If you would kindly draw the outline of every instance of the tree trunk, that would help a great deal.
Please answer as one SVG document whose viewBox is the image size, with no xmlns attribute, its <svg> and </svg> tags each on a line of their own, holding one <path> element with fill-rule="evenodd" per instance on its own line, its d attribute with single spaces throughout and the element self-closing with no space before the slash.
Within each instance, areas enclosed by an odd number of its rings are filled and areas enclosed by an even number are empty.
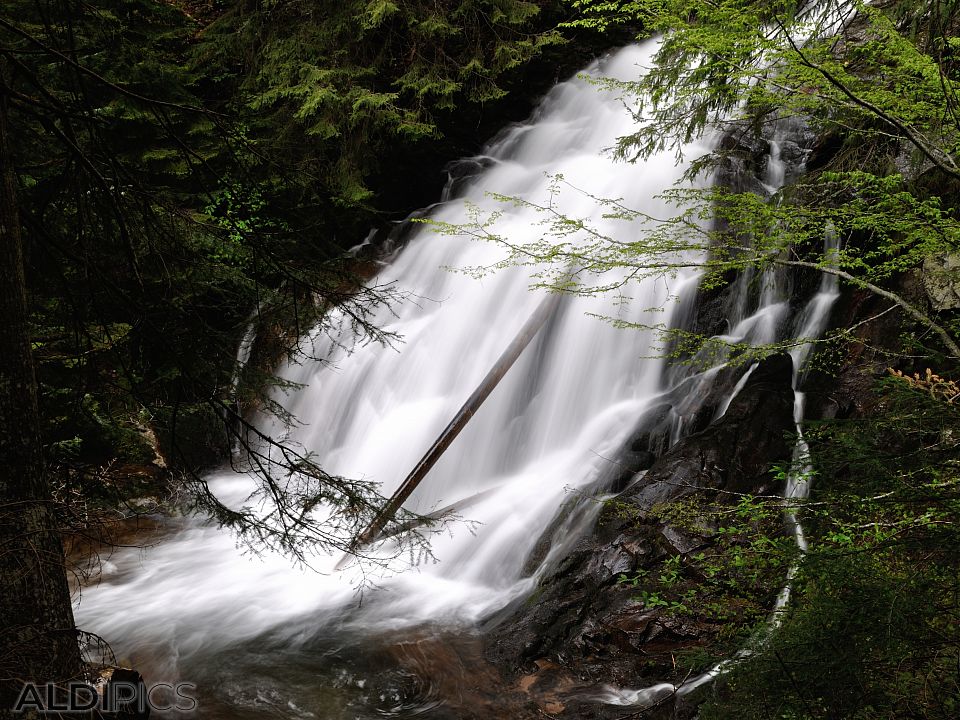
<svg viewBox="0 0 960 720">
<path fill-rule="evenodd" d="M 11 157 L 8 116 L 8 104 L 3 69 L 0 65 L 0 324 L 0 526 L 0 717 L 8 716 L 24 681 L 47 682 L 74 678 L 82 668 L 62 548 L 49 483 L 43 464 L 36 383 L 28 322 L 22 241 L 17 204 L 17 180 Z"/>
</svg>

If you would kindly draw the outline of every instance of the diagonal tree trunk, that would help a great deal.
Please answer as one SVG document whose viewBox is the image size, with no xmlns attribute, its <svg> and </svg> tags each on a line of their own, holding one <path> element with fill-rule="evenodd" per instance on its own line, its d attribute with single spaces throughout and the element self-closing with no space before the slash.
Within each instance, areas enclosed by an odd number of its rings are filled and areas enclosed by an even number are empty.
<svg viewBox="0 0 960 720">
<path fill-rule="evenodd" d="M 29 333 L 22 242 L 17 204 L 17 180 L 11 157 L 7 97 L 4 68 L 0 64 L 0 718 L 8 716 L 25 680 L 43 682 L 64 680 L 75 676 L 82 669 L 62 546 L 42 457 L 36 381 Z"/>
</svg>

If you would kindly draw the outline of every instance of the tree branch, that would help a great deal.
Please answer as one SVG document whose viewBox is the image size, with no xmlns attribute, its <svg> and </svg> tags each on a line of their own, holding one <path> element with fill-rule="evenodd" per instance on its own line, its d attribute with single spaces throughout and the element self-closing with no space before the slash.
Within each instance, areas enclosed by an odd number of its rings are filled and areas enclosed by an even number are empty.
<svg viewBox="0 0 960 720">
<path fill-rule="evenodd" d="M 800 60 L 801 64 L 819 74 L 829 83 L 856 105 L 872 114 L 901 133 L 928 159 L 944 172 L 956 179 L 960 179 L 960 169 L 949 155 L 935 147 L 930 147 L 922 135 L 907 124 L 874 104 L 857 95 L 847 86 L 826 69 L 810 60 L 779 19 L 775 18 L 775 21 L 782 31 L 787 41 Z"/>
<path fill-rule="evenodd" d="M 954 358 L 960 358 L 960 347 L 948 331 L 936 322 L 927 314 L 921 311 L 897 294 L 885 289 L 842 270 L 807 261 L 774 258 L 770 261 L 780 265 L 813 269 L 838 277 L 852 284 L 893 302 L 900 307 L 911 317 L 937 334 Z"/>
</svg>

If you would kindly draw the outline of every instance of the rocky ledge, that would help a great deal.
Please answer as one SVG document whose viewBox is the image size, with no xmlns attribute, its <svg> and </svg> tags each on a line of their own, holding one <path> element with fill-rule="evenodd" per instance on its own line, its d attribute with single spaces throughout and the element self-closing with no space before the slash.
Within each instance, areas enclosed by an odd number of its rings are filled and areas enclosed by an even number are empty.
<svg viewBox="0 0 960 720">
<path fill-rule="evenodd" d="M 705 522 L 701 533 L 674 527 L 653 510 L 701 492 L 712 503 L 734 502 L 739 493 L 761 494 L 778 490 L 771 469 L 789 460 L 792 448 L 793 417 L 792 360 L 779 354 L 762 360 L 724 415 L 699 432 L 679 441 L 630 486 L 603 506 L 594 532 L 584 537 L 521 605 L 509 608 L 491 621 L 484 655 L 533 698 L 553 696 L 563 688 L 584 688 L 606 684 L 635 687 L 660 681 L 682 682 L 674 653 L 711 642 L 721 625 L 692 616 L 680 616 L 643 600 L 636 586 L 622 580 L 644 572 L 658 572 L 667 558 L 694 553 L 712 543 L 710 521 Z M 564 708 L 568 716 L 584 717 L 601 711 L 576 702 L 567 693 L 567 701 L 551 708 L 553 714 Z"/>
</svg>

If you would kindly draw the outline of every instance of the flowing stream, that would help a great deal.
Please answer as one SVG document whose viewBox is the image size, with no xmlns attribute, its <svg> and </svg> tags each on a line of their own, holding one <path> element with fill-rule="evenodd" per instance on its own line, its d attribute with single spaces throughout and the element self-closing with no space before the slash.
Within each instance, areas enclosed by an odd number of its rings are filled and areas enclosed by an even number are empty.
<svg viewBox="0 0 960 720">
<path fill-rule="evenodd" d="M 530 591 L 566 545 L 588 528 L 599 504 L 576 498 L 601 493 L 637 420 L 679 383 L 691 380 L 690 400 L 714 375 L 673 367 L 655 356 L 659 341 L 652 331 L 616 329 L 593 314 L 649 325 L 682 323 L 696 292 L 697 275 L 690 270 L 630 285 L 628 302 L 618 295 L 567 299 L 407 502 L 410 509 L 424 514 L 479 493 L 485 493 L 431 541 L 432 558 L 410 558 L 386 542 L 373 578 L 356 564 L 335 572 L 340 555 L 314 557 L 308 570 L 270 553 L 256 558 L 241 551 L 230 534 L 198 519 L 183 519 L 154 547 L 118 550 L 105 560 L 100 583 L 84 589 L 75 611 L 80 627 L 104 635 L 121 659 L 138 667 L 151 681 L 194 683 L 201 717 L 366 718 L 392 716 L 467 717 L 449 705 L 453 693 L 466 703 L 494 702 L 464 691 L 477 623 Z M 498 245 L 418 229 L 379 276 L 410 294 L 406 303 L 380 313 L 374 322 L 403 338 L 394 348 L 369 343 L 350 350 L 318 334 L 307 338 L 314 355 L 327 361 L 286 365 L 279 373 L 302 388 L 277 398 L 300 422 L 291 428 L 267 417 L 258 421 L 264 432 L 309 449 L 329 473 L 379 482 L 384 496 L 396 489 L 543 298 L 521 267 L 476 278 L 448 269 L 494 265 L 504 254 Z M 484 169 L 457 184 L 429 214 L 440 222 L 463 223 L 470 211 L 464 200 L 485 211 L 500 211 L 494 231 L 518 243 L 534 241 L 543 230 L 531 209 L 494 202 L 488 191 L 544 203 L 550 199 L 551 176 L 558 174 L 585 192 L 562 195 L 562 213 L 589 218 L 599 230 L 627 240 L 634 228 L 604 217 L 592 196 L 621 198 L 624 205 L 664 217 L 677 212 L 654 197 L 679 179 L 684 170 L 669 152 L 635 164 L 613 161 L 607 148 L 635 128 L 635 120 L 617 93 L 575 78 L 553 88 L 530 121 L 502 132 L 476 164 Z M 730 319 L 730 339 L 761 343 L 792 336 L 814 337 L 821 332 L 836 287 L 824 287 L 799 318 L 789 317 L 787 280 L 773 275 L 761 279 L 759 299 L 746 278 Z M 586 74 L 633 79 L 649 61 L 657 45 L 652 41 L 617 53 L 586 68 Z M 228 504 L 241 505 L 253 487 L 250 477 L 226 470 L 209 478 L 212 489 Z M 788 171 L 775 153 L 770 159 L 769 183 L 778 188 Z M 529 561 L 546 531 L 553 533 L 550 552 L 537 564 Z M 556 524 L 559 509 L 572 499 L 578 508 Z M 706 144 L 685 149 L 688 161 L 709 150 Z M 683 413 L 676 412 L 673 436 L 683 433 Z"/>
</svg>

